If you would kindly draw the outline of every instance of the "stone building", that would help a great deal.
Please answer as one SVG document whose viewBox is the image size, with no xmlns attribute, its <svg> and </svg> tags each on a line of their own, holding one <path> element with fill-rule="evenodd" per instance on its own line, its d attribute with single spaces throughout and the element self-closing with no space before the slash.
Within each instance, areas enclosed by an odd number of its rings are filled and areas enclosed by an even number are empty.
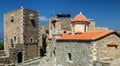
<svg viewBox="0 0 120 66">
<path fill-rule="evenodd" d="M 72 19 L 70 14 L 57 14 L 57 17 L 54 17 L 50 18 L 50 22 L 48 25 L 44 26 L 41 28 L 39 28 L 39 12 L 31 10 L 24 8 L 22 8 L 17 10 L 5 13 L 4 16 L 4 51 L 0 51 L 0 66 L 1 64 L 5 65 L 8 64 L 14 65 L 12 64 L 20 63 L 25 64 L 23 63 L 28 63 L 28 65 L 20 65 L 23 66 L 29 66 L 29 61 L 33 60 L 33 62 L 37 57 L 38 61 L 37 59 L 38 66 L 108 66 L 110 63 L 118 58 L 120 58 L 120 45 L 119 47 L 120 41 L 120 37 L 117 32 L 116 32 L 113 30 L 108 30 L 108 28 L 102 27 L 98 27 L 96 26 L 94 21 L 93 20 L 89 20 L 86 16 L 81 13 L 75 16 L 76 17 Z M 41 47 L 45 54 L 45 55 L 40 57 L 39 53 L 41 53 Z M 40 51 L 39 50 L 38 44 L 41 46 Z M 33 63 L 32 65 L 34 65 L 34 61 Z"/>
<path fill-rule="evenodd" d="M 39 31 L 39 12 L 31 10 L 24 8 L 19 9 L 14 11 L 8 12 L 4 14 L 4 49 L 6 56 L 4 58 L 6 57 L 9 63 L 21 63 L 35 58 L 39 57 L 38 45 Z M 1 61 L 6 64 L 8 62 Z"/>
<path fill-rule="evenodd" d="M 66 32 L 62 34 L 58 37 L 57 38 L 53 36 L 54 39 L 51 39 L 49 43 L 48 44 L 48 48 L 47 46 L 48 51 L 48 55 L 51 60 L 52 58 L 52 61 L 50 62 L 54 63 L 54 66 L 107 66 L 113 61 L 118 58 L 120 58 L 120 45 L 119 47 L 120 41 L 120 36 L 115 31 L 106 29 L 106 28 L 101 29 L 97 29 L 94 22 L 92 22 L 85 17 L 82 13 L 79 13 L 72 21 L 71 19 L 71 24 L 72 28 L 71 32 Z M 92 30 L 89 30 L 90 29 Z"/>
<path fill-rule="evenodd" d="M 53 36 L 57 38 L 58 37 L 63 33 L 67 31 L 68 31 L 68 32 L 72 30 L 71 25 L 71 15 L 69 14 L 57 14 L 57 17 L 52 17 L 50 18 L 49 27 L 49 36 L 52 37 L 53 37 Z"/>
<path fill-rule="evenodd" d="M 57 37 L 55 38 L 61 37 L 59 36 L 63 33 L 71 33 L 76 31 L 77 33 L 78 31 L 85 32 L 97 31 L 102 30 L 108 30 L 108 28 L 104 27 L 97 27 L 95 23 L 95 21 L 90 19 L 90 20 L 84 15 L 82 13 L 81 11 L 80 14 L 76 15 L 74 19 L 73 20 L 70 14 L 57 14 L 57 17 L 51 17 L 49 21 L 50 21 L 49 24 L 49 37 Z M 82 22 L 77 22 L 80 21 Z"/>
<path fill-rule="evenodd" d="M 115 31 L 109 30 L 107 31 L 101 31 L 91 32 L 87 32 L 80 34 L 64 34 L 59 38 L 57 40 L 56 45 L 57 43 L 56 54 L 56 59 L 57 57 L 56 64 L 59 66 L 59 65 L 62 66 L 98 66 L 99 65 L 96 62 L 102 62 L 104 64 L 105 61 L 110 61 L 107 63 L 109 63 L 114 60 L 118 58 L 120 58 L 120 45 L 119 47 L 120 41 L 119 42 L 120 38 L 120 37 Z M 101 65 L 102 66 L 102 64 L 99 64 L 100 65 L 99 66 Z"/>
<path fill-rule="evenodd" d="M 61 37 L 57 39 L 56 46 L 56 63 L 57 66 L 97 66 L 98 63 L 95 62 L 98 61 L 100 62 L 109 60 L 110 61 L 114 60 L 118 58 L 120 58 L 119 53 L 120 55 L 120 46 L 119 48 L 120 40 L 119 42 L 120 38 L 120 37 L 115 31 L 109 30 L 92 31 L 89 32 L 87 29 L 88 29 L 88 26 L 90 22 L 89 21 L 86 17 L 81 14 L 77 15 L 72 21 L 73 29 L 72 33 L 66 33 L 62 34 L 62 36 Z M 100 65 L 102 66 L 102 64 Z"/>
</svg>

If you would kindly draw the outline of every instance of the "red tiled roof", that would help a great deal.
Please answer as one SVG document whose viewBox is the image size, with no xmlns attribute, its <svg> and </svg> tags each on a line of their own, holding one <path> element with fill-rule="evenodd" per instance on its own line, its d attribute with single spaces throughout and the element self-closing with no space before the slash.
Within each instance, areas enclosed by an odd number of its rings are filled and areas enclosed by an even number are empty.
<svg viewBox="0 0 120 66">
<path fill-rule="evenodd" d="M 118 46 L 118 43 L 114 41 L 110 41 L 108 44 L 108 45 L 113 46 Z"/>
<path fill-rule="evenodd" d="M 81 13 L 77 15 L 76 15 L 74 19 L 72 20 L 73 24 L 75 22 L 84 22 L 89 23 L 89 20 Z"/>
<path fill-rule="evenodd" d="M 80 34 L 62 34 L 62 36 L 56 40 L 96 40 L 103 37 L 115 32 L 116 31 L 110 30 L 106 30 L 108 31 L 101 31 L 91 32 L 87 32 Z"/>
</svg>

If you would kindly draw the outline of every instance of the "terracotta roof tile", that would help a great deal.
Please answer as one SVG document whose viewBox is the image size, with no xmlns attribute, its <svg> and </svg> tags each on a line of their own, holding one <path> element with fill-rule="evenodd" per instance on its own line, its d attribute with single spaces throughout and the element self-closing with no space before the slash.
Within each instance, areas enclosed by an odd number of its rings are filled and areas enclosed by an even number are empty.
<svg viewBox="0 0 120 66">
<path fill-rule="evenodd" d="M 118 46 L 118 43 L 114 41 L 110 41 L 109 43 L 108 41 L 108 45 L 113 46 Z"/>
<path fill-rule="evenodd" d="M 110 30 L 106 30 L 108 31 L 101 31 L 91 32 L 87 32 L 80 34 L 62 34 L 62 36 L 56 40 L 96 40 L 103 37 L 115 32 L 116 31 Z"/>
<path fill-rule="evenodd" d="M 88 24 L 89 20 L 81 13 L 77 15 L 76 15 L 74 19 L 72 20 L 73 24 L 75 22 L 87 22 Z"/>
</svg>

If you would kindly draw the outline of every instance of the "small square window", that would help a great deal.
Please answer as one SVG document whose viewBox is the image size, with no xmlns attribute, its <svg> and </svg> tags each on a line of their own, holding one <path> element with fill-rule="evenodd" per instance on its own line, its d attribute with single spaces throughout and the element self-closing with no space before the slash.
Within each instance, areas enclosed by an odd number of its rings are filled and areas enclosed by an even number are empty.
<svg viewBox="0 0 120 66">
<path fill-rule="evenodd" d="M 11 16 L 11 22 L 14 22 L 14 18 L 15 17 Z"/>
</svg>

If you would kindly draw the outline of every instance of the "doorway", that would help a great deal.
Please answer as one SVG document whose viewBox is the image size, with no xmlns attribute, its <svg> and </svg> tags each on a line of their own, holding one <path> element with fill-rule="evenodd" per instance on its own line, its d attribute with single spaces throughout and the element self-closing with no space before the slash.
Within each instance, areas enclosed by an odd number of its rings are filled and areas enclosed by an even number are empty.
<svg viewBox="0 0 120 66">
<path fill-rule="evenodd" d="M 18 55 L 18 63 L 22 63 L 22 52 L 19 52 Z"/>
</svg>

